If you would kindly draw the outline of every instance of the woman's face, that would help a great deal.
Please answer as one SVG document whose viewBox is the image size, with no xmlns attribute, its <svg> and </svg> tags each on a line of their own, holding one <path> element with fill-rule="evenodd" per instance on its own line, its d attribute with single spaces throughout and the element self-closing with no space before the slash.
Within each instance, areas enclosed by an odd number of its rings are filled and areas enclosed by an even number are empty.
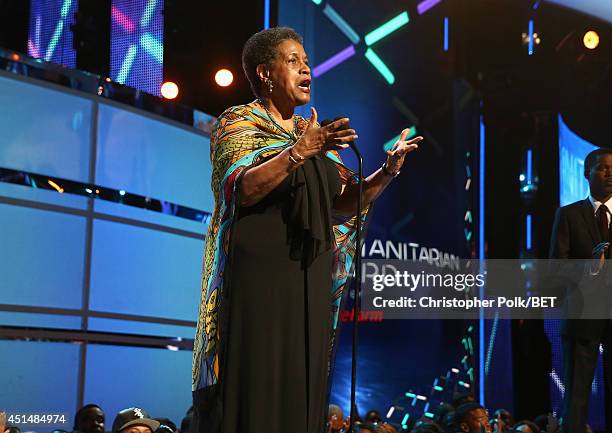
<svg viewBox="0 0 612 433">
<path fill-rule="evenodd" d="M 272 81 L 273 85 L 273 90 L 272 95 L 282 100 L 295 106 L 304 105 L 310 101 L 310 88 L 311 80 L 310 69 L 307 56 L 302 45 L 298 42 L 293 40 L 285 40 L 277 46 L 277 55 L 275 60 L 269 70 L 269 77 Z M 263 88 L 264 95 L 268 91 L 264 83 Z"/>
</svg>

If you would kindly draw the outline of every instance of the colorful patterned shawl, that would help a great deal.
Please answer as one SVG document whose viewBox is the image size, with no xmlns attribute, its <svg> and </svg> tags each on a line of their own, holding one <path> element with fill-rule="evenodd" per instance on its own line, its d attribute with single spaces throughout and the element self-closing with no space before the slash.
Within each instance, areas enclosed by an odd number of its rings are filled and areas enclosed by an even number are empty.
<svg viewBox="0 0 612 433">
<path fill-rule="evenodd" d="M 215 199 L 215 205 L 206 237 L 201 285 L 201 297 L 193 355 L 192 386 L 193 391 L 209 387 L 219 382 L 221 343 L 223 336 L 223 322 L 220 317 L 222 308 L 224 273 L 228 261 L 231 229 L 237 204 L 236 199 L 241 176 L 245 169 L 262 162 L 265 158 L 281 151 L 295 142 L 298 137 L 279 128 L 256 101 L 249 104 L 231 107 L 220 116 L 213 128 L 211 136 L 212 188 Z M 332 334 L 330 340 L 330 362 L 327 367 L 331 370 L 331 355 L 336 337 L 342 296 L 352 270 L 355 251 L 356 217 L 347 220 L 334 222 L 335 248 L 334 254 L 333 277 L 330 300 L 332 304 Z M 329 151 L 326 156 L 336 163 L 343 185 L 354 183 L 358 178 L 343 165 L 337 152 Z M 296 128 L 301 136 L 309 121 L 297 115 Z M 361 215 L 364 222 L 368 210 Z"/>
</svg>

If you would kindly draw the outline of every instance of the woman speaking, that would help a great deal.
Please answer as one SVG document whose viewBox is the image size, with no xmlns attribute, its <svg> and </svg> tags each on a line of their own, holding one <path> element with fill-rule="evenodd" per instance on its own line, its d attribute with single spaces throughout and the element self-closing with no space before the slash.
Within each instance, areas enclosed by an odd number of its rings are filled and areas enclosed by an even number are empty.
<svg viewBox="0 0 612 433">
<path fill-rule="evenodd" d="M 250 103 L 229 108 L 219 118 L 211 134 L 212 182 L 215 204 L 206 239 L 198 324 L 194 347 L 193 380 L 194 411 L 192 433 L 321 433 L 324 428 L 331 356 L 340 302 L 355 252 L 354 238 L 355 210 L 358 191 L 354 174 L 342 164 L 338 152 L 358 137 L 354 130 L 347 128 L 349 120 L 345 117 L 320 128 L 314 107 L 308 120 L 293 113 L 295 108 L 310 101 L 311 72 L 301 38 L 293 29 L 278 27 L 258 32 L 246 42 L 242 55 L 243 68 L 257 99 Z M 407 153 L 415 149 L 422 136 L 406 142 L 408 130 L 404 130 L 382 167 L 365 179 L 363 201 L 366 206 L 376 198 L 399 172 Z"/>
</svg>

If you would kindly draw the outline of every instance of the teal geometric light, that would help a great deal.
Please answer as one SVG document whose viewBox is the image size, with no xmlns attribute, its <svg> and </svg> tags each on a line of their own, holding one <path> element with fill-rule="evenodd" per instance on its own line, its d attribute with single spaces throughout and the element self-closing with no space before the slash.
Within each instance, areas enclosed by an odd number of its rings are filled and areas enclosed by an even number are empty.
<svg viewBox="0 0 612 433">
<path fill-rule="evenodd" d="M 366 35 L 364 39 L 367 46 L 369 46 L 389 35 L 391 33 L 395 31 L 409 22 L 409 18 L 408 13 L 405 11 L 400 14 Z"/>
<path fill-rule="evenodd" d="M 372 49 L 369 47 L 365 53 L 365 56 L 370 62 L 378 71 L 385 79 L 389 84 L 393 84 L 395 81 L 395 77 L 388 67 Z"/>
<path fill-rule="evenodd" d="M 383 145 L 383 149 L 385 152 L 392 149 L 392 148 L 399 139 L 401 134 L 398 134 L 398 135 L 394 137 L 388 141 Z M 417 128 L 413 126 L 410 126 L 410 131 L 406 138 L 406 140 L 410 139 L 416 136 L 417 134 Z"/>
</svg>

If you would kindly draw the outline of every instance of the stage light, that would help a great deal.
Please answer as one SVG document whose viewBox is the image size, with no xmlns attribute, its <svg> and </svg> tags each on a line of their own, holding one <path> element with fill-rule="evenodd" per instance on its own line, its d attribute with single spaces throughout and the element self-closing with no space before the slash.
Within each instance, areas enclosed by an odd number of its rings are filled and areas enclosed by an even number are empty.
<svg viewBox="0 0 612 433">
<path fill-rule="evenodd" d="M 528 45 L 528 53 L 530 56 L 533 55 L 534 51 L 534 21 L 530 19 L 528 26 L 528 32 L 529 36 Z"/>
<path fill-rule="evenodd" d="M 444 44 L 443 48 L 446 53 L 449 49 L 449 18 L 445 16 L 444 21 Z"/>
<path fill-rule="evenodd" d="M 390 85 L 394 83 L 395 79 L 393 74 L 386 65 L 371 48 L 368 48 L 365 54 L 365 56 L 370 62 L 378 71 L 385 79 Z"/>
<path fill-rule="evenodd" d="M 270 0 L 264 0 L 264 29 L 268 29 L 270 26 Z"/>
<path fill-rule="evenodd" d="M 468 209 L 466 212 L 465 210 L 465 217 L 463 219 L 464 221 L 469 223 L 472 224 L 472 211 L 471 213 Z"/>
<path fill-rule="evenodd" d="M 54 189 L 60 193 L 63 193 L 64 191 L 65 190 L 58 185 L 58 184 L 53 181 L 49 179 L 48 181 L 47 181 L 50 186 L 54 188 Z"/>
<path fill-rule="evenodd" d="M 527 216 L 526 214 L 526 246 L 527 250 L 531 250 L 532 248 L 532 217 L 529 213 Z"/>
<path fill-rule="evenodd" d="M 441 0 L 424 0 L 417 5 L 417 10 L 420 15 L 421 15 L 438 4 L 439 4 Z"/>
<path fill-rule="evenodd" d="M 528 149 L 527 152 L 527 169 L 526 180 L 528 184 L 532 184 L 532 166 L 533 154 L 532 149 Z"/>
<path fill-rule="evenodd" d="M 222 87 L 226 87 L 232 84 L 233 80 L 233 75 L 231 71 L 227 69 L 221 69 L 216 72 L 215 77 L 215 81 L 218 85 Z"/>
<path fill-rule="evenodd" d="M 169 99 L 173 99 L 177 97 L 179 92 L 179 89 L 176 83 L 169 81 L 162 83 L 161 89 L 161 93 L 164 98 Z"/>
<path fill-rule="evenodd" d="M 351 45 L 348 47 L 324 61 L 324 62 L 313 68 L 313 73 L 314 77 L 318 77 L 333 68 L 351 57 L 355 54 L 355 46 Z"/>
<path fill-rule="evenodd" d="M 401 135 L 401 134 L 396 135 L 396 136 L 389 140 L 384 144 L 383 145 L 383 149 L 385 152 L 392 149 L 395 144 L 399 139 Z M 410 131 L 409 133 L 406 137 L 406 141 L 416 136 L 417 134 L 417 129 L 414 125 L 409 127 Z"/>
<path fill-rule="evenodd" d="M 533 21 L 530 21 L 529 28 L 529 33 L 522 32 L 522 39 L 523 45 L 528 45 L 528 54 L 533 56 L 535 45 L 541 45 L 541 40 L 540 36 L 537 32 L 533 32 Z"/>
<path fill-rule="evenodd" d="M 358 44 L 360 40 L 359 36 L 349 24 L 327 3 L 323 11 L 323 12 L 347 37 L 353 44 Z"/>
<path fill-rule="evenodd" d="M 597 32 L 592 30 L 591 30 L 587 32 L 586 32 L 583 38 L 583 42 L 586 48 L 590 49 L 592 50 L 597 48 L 599 44 L 600 40 L 600 38 Z"/>
<path fill-rule="evenodd" d="M 409 17 L 407 12 L 403 12 L 384 24 L 380 26 L 376 29 L 367 34 L 364 39 L 367 46 L 369 46 L 382 39 L 388 35 L 395 31 L 409 22 Z"/>
<path fill-rule="evenodd" d="M 389 410 L 386 415 L 386 418 L 391 418 L 391 417 L 393 414 L 395 410 L 395 406 L 391 406 Z"/>
</svg>

